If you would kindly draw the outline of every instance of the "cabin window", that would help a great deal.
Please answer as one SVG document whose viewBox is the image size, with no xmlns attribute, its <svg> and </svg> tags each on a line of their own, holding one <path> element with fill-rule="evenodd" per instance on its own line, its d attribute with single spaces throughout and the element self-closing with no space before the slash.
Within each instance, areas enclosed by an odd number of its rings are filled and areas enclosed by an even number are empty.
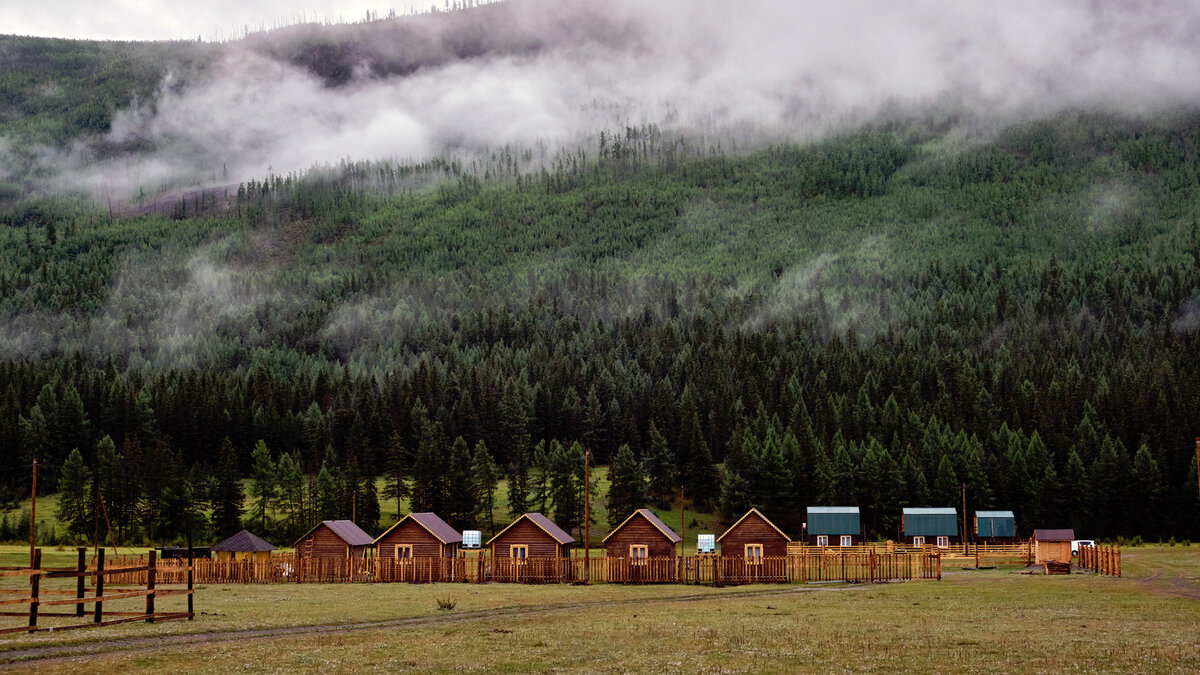
<svg viewBox="0 0 1200 675">
<path fill-rule="evenodd" d="M 840 545 L 843 547 L 847 547 L 852 546 L 852 535 L 842 535 L 841 538 Z"/>
<path fill-rule="evenodd" d="M 528 545 L 511 545 L 510 550 L 510 557 L 519 561 L 523 561 L 528 558 Z"/>
<path fill-rule="evenodd" d="M 918 547 L 925 546 L 925 536 L 913 536 L 913 545 Z"/>
<path fill-rule="evenodd" d="M 745 544 L 745 557 L 750 564 L 760 564 L 763 557 L 763 544 Z"/>
<path fill-rule="evenodd" d="M 411 559 L 413 556 L 413 548 L 411 544 L 397 544 L 395 548 L 395 558 L 400 559 Z"/>
<path fill-rule="evenodd" d="M 648 556 L 648 545 L 630 545 L 630 557 L 634 564 L 644 565 Z"/>
<path fill-rule="evenodd" d="M 827 547 L 829 544 L 829 539 L 828 535 L 817 535 L 817 545 L 821 547 Z"/>
<path fill-rule="evenodd" d="M 949 540 L 948 536 L 937 536 L 937 547 L 942 548 L 948 548 L 949 544 Z"/>
</svg>

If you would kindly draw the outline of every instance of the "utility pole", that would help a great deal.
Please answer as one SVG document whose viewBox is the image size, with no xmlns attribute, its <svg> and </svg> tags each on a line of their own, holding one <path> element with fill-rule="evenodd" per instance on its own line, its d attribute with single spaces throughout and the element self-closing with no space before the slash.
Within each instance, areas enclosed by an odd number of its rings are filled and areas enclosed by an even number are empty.
<svg viewBox="0 0 1200 675">
<path fill-rule="evenodd" d="M 962 535 L 963 543 L 966 544 L 969 536 L 969 530 L 967 518 L 966 497 L 966 486 L 964 482 L 961 487 L 962 491 L 962 505 L 963 509 L 962 522 Z"/>
<path fill-rule="evenodd" d="M 37 460 L 35 456 L 32 461 L 31 509 L 30 528 L 30 563 L 31 567 L 35 565 L 36 532 L 36 508 L 37 486 Z"/>
<path fill-rule="evenodd" d="M 584 454 L 585 476 L 585 503 L 584 522 L 585 578 L 585 583 L 590 581 L 590 461 L 590 450 L 585 447 Z"/>
<path fill-rule="evenodd" d="M 1196 437 L 1196 459 L 1197 463 L 1198 485 L 1198 490 L 1200 490 L 1200 437 Z"/>
<path fill-rule="evenodd" d="M 686 556 L 686 511 L 685 507 L 683 486 L 681 484 L 680 489 L 681 524 L 681 545 L 680 556 Z"/>
</svg>

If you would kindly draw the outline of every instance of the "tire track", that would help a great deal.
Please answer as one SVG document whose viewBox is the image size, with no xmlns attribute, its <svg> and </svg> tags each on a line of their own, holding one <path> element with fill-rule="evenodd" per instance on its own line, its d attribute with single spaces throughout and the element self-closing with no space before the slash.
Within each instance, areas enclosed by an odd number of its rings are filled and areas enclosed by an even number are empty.
<svg viewBox="0 0 1200 675">
<path fill-rule="evenodd" d="M 539 606 L 507 607 L 466 612 L 355 623 L 327 624 L 260 629 L 248 629 L 209 633 L 193 633 L 18 649 L 0 653 L 0 666 L 43 665 L 67 664 L 98 655 L 137 654 L 184 647 L 317 634 L 345 633 L 385 629 L 416 629 L 511 617 L 529 617 L 567 611 L 595 608 L 674 602 L 695 602 L 709 600 L 738 600 L 794 594 L 862 590 L 868 586 L 837 586 L 820 588 L 807 587 L 743 592 L 724 594 L 719 593 L 604 601 L 565 603 Z"/>
</svg>

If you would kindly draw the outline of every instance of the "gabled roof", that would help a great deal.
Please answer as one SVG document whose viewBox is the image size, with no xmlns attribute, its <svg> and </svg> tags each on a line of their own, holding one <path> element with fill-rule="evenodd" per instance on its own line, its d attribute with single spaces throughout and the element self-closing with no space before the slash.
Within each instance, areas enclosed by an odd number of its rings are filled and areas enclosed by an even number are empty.
<svg viewBox="0 0 1200 675">
<path fill-rule="evenodd" d="M 857 506 L 809 506 L 806 511 L 810 514 L 853 514 L 858 515 L 861 509 Z"/>
<path fill-rule="evenodd" d="M 244 529 L 212 547 L 212 551 L 229 552 L 269 552 L 278 548 L 265 541 L 247 530 Z"/>
<path fill-rule="evenodd" d="M 558 542 L 561 546 L 572 543 L 576 541 L 573 537 L 564 531 L 546 517 L 540 513 L 525 513 L 507 526 L 488 541 L 486 545 L 489 545 L 511 528 L 523 520 L 527 519 L 536 526 Z"/>
<path fill-rule="evenodd" d="M 728 534 L 739 526 L 746 518 L 752 514 L 757 514 L 763 521 L 777 532 L 786 540 L 790 542 L 790 538 L 781 530 L 776 526 L 760 512 L 756 508 L 752 508 L 740 518 L 735 523 L 716 539 L 718 543 Z"/>
<path fill-rule="evenodd" d="M 1035 529 L 1034 534 L 1034 539 L 1040 541 L 1070 541 L 1075 539 L 1073 529 Z"/>
<path fill-rule="evenodd" d="M 648 509 L 643 508 L 635 511 L 620 524 L 609 533 L 602 541 L 603 544 L 606 541 L 620 530 L 632 519 L 637 515 L 641 515 L 673 543 L 677 543 L 681 541 L 681 537 L 667 526 L 654 514 Z"/>
<path fill-rule="evenodd" d="M 998 510 L 984 511 L 976 511 L 976 517 L 981 518 L 1015 518 L 1014 512 L 1010 510 L 1006 511 L 996 511 Z"/>
<path fill-rule="evenodd" d="M 377 543 L 384 537 L 406 520 L 411 519 L 437 539 L 444 544 L 459 544 L 463 541 L 461 534 L 435 514 L 430 512 L 408 514 L 399 520 L 372 542 Z"/>
<path fill-rule="evenodd" d="M 836 535 L 857 534 L 861 533 L 860 509 L 856 506 L 808 506 L 807 511 L 807 535 Z"/>
<path fill-rule="evenodd" d="M 323 525 L 327 527 L 337 536 L 350 546 L 368 546 L 373 544 L 374 539 L 350 520 L 328 520 L 320 522 L 294 542 L 294 547 L 316 530 Z"/>
</svg>

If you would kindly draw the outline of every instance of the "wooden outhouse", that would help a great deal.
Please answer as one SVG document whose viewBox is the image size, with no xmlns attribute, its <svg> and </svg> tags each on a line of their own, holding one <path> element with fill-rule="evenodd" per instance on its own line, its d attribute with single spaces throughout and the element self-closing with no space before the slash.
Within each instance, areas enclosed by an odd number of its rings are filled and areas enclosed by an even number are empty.
<svg viewBox="0 0 1200 675">
<path fill-rule="evenodd" d="M 665 557 L 674 557 L 677 545 L 682 538 L 667 526 L 649 510 L 642 508 L 634 512 L 608 534 L 602 542 L 606 549 L 607 556 L 611 558 L 624 558 L 639 559 Z"/>
<path fill-rule="evenodd" d="M 555 558 L 568 557 L 568 547 L 576 540 L 540 513 L 526 513 L 518 518 L 488 541 L 493 558 Z"/>
<path fill-rule="evenodd" d="M 902 510 L 902 527 L 905 543 L 916 548 L 926 546 L 944 548 L 960 542 L 957 513 L 955 508 L 919 508 L 907 507 Z"/>
<path fill-rule="evenodd" d="M 854 546 L 862 542 L 861 532 L 860 509 L 856 506 L 809 506 L 806 513 L 806 534 L 805 543 L 814 546 Z"/>
<path fill-rule="evenodd" d="M 975 534 L 978 541 L 990 544 L 1005 544 L 1012 543 L 1016 538 L 1015 516 L 1012 511 L 975 511 Z"/>
<path fill-rule="evenodd" d="M 272 552 L 278 548 L 246 530 L 244 529 L 212 547 L 212 549 L 216 554 L 216 559 L 220 561 L 231 561 L 250 560 L 256 562 L 269 562 Z"/>
<path fill-rule="evenodd" d="M 716 539 L 721 547 L 721 555 L 725 557 L 744 557 L 750 559 L 783 556 L 787 555 L 787 546 L 790 541 L 789 537 L 755 508 L 753 508 Z"/>
<path fill-rule="evenodd" d="M 373 541 L 378 558 L 410 559 L 416 557 L 455 557 L 462 540 L 461 534 L 434 513 L 411 513 L 403 517 Z"/>
<path fill-rule="evenodd" d="M 1035 529 L 1033 539 L 1035 562 L 1039 564 L 1050 562 L 1068 563 L 1072 562 L 1072 540 L 1075 539 L 1073 529 Z"/>
<path fill-rule="evenodd" d="M 373 542 L 373 538 L 350 520 L 329 520 L 321 522 L 300 538 L 293 544 L 298 556 L 310 558 L 365 558 L 368 550 Z"/>
</svg>

